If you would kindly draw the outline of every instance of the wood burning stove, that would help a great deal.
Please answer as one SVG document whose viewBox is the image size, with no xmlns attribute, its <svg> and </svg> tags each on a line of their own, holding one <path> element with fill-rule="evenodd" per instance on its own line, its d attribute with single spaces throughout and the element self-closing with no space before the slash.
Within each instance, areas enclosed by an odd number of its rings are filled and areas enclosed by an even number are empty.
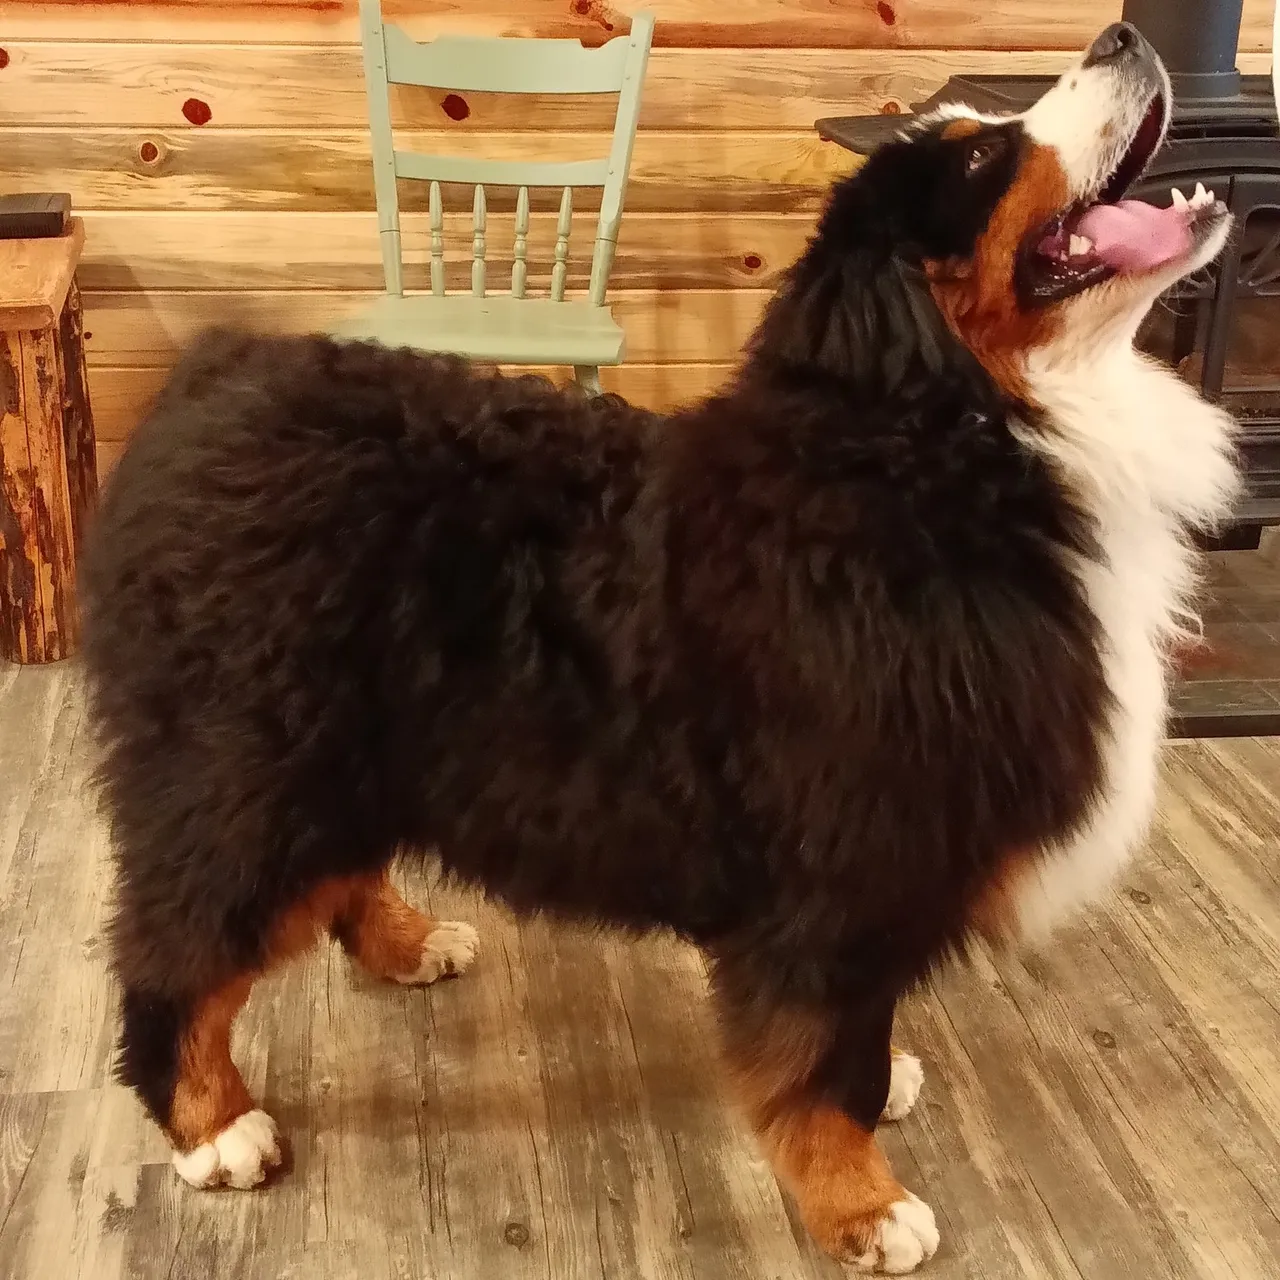
<svg viewBox="0 0 1280 1280">
<path fill-rule="evenodd" d="M 1165 60 L 1176 96 L 1168 140 L 1133 195 L 1166 205 L 1175 186 L 1190 194 L 1199 181 L 1228 204 L 1237 219 L 1237 231 L 1220 262 L 1173 288 L 1152 313 L 1139 339 L 1145 348 L 1174 365 L 1208 397 L 1231 411 L 1242 424 L 1241 446 L 1248 485 L 1237 513 L 1238 526 L 1225 539 L 1225 546 L 1253 547 L 1263 526 L 1280 524 L 1280 130 L 1270 77 L 1241 75 L 1235 67 L 1243 0 L 1124 0 L 1122 16 L 1140 29 Z M 1033 104 L 1053 82 L 1051 77 L 958 75 L 913 111 L 925 111 L 941 103 L 963 101 L 981 110 L 1019 112 Z M 831 118 L 816 123 L 821 136 L 863 154 L 900 129 L 901 116 Z"/>
</svg>

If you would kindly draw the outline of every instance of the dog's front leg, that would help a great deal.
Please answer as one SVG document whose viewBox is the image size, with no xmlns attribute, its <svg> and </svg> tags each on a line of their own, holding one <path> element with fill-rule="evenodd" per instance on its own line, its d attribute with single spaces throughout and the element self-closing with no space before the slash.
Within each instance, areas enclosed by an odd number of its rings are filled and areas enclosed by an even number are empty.
<svg viewBox="0 0 1280 1280">
<path fill-rule="evenodd" d="M 857 996 L 831 1004 L 791 1003 L 770 994 L 776 983 L 753 981 L 749 961 L 716 959 L 714 987 L 732 1086 L 777 1174 L 794 1195 L 808 1229 L 828 1253 L 865 1270 L 897 1274 L 910 1272 L 936 1252 L 939 1238 L 932 1209 L 897 1182 L 876 1142 L 875 1128 L 891 1099 L 893 998 Z"/>
</svg>

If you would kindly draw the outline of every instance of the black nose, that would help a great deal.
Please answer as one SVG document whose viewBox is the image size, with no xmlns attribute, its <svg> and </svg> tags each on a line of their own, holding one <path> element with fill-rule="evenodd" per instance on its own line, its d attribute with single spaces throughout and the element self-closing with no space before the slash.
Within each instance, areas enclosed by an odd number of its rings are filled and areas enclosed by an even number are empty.
<svg viewBox="0 0 1280 1280">
<path fill-rule="evenodd" d="M 1104 63 L 1115 62 L 1136 55 L 1139 51 L 1143 42 L 1142 37 L 1134 26 L 1125 22 L 1119 22 L 1107 27 L 1097 38 L 1086 53 L 1083 64 L 1085 68 Z"/>
</svg>

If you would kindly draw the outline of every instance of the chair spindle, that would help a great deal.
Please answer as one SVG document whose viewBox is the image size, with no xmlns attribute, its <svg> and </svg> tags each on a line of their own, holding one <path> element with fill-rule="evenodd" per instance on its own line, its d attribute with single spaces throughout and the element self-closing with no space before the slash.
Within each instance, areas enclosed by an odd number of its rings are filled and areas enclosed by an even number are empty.
<svg viewBox="0 0 1280 1280">
<path fill-rule="evenodd" d="M 527 276 L 527 241 L 530 217 L 530 205 L 528 187 L 520 186 L 518 195 L 515 230 L 514 257 L 511 281 L 511 293 L 513 298 L 521 299 L 525 297 Z"/>
<path fill-rule="evenodd" d="M 486 239 L 486 216 L 487 210 L 485 192 L 483 185 L 476 185 L 473 209 L 473 231 L 472 295 L 476 297 L 485 297 Z"/>
<path fill-rule="evenodd" d="M 563 301 L 567 275 L 568 244 L 572 215 L 572 188 L 564 187 L 560 204 L 555 249 L 555 261 L 552 274 L 551 295 L 553 301 Z"/>
<path fill-rule="evenodd" d="M 434 296 L 443 296 L 445 292 L 445 284 L 443 250 L 443 210 L 440 184 L 434 180 L 430 185 L 429 196 L 430 252 L 430 269 L 431 291 Z"/>
</svg>

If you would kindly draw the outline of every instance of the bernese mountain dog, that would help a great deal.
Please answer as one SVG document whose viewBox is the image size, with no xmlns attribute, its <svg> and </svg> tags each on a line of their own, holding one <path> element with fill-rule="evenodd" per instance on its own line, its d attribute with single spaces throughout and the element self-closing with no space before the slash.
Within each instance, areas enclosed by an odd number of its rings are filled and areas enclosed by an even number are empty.
<svg viewBox="0 0 1280 1280">
<path fill-rule="evenodd" d="M 907 1113 L 923 1079 L 917 1059 L 890 1046 L 896 1001 L 973 936 L 1034 937 L 1101 887 L 1144 836 L 1153 808 L 1171 646 L 1188 625 L 1196 533 L 1227 514 L 1236 482 L 1230 419 L 1133 347 L 1139 322 L 1165 287 L 1209 263 L 1229 235 L 1229 211 L 1203 189 L 1164 208 L 1124 198 L 1162 141 L 1171 111 L 1169 80 L 1149 44 L 1127 25 L 1112 26 L 1024 116 L 988 117 L 957 107 L 914 122 L 833 190 L 812 241 L 785 277 L 727 390 L 666 417 L 530 376 L 499 376 L 451 358 L 325 338 L 212 333 L 185 356 L 108 484 L 83 569 L 87 667 L 119 880 L 111 947 L 123 998 L 118 1071 L 171 1139 L 177 1172 L 194 1186 L 254 1187 L 280 1159 L 277 1127 L 248 1091 L 228 1051 L 232 1022 L 258 976 L 329 935 L 375 976 L 421 984 L 468 967 L 478 943 L 469 925 L 432 919 L 400 898 L 387 872 L 396 856 L 422 857 L 516 909 L 687 938 L 707 954 L 729 1085 L 814 1237 L 836 1257 L 870 1270 L 909 1272 L 939 1246 L 933 1212 L 897 1181 L 876 1144 L 876 1124 Z"/>
</svg>

